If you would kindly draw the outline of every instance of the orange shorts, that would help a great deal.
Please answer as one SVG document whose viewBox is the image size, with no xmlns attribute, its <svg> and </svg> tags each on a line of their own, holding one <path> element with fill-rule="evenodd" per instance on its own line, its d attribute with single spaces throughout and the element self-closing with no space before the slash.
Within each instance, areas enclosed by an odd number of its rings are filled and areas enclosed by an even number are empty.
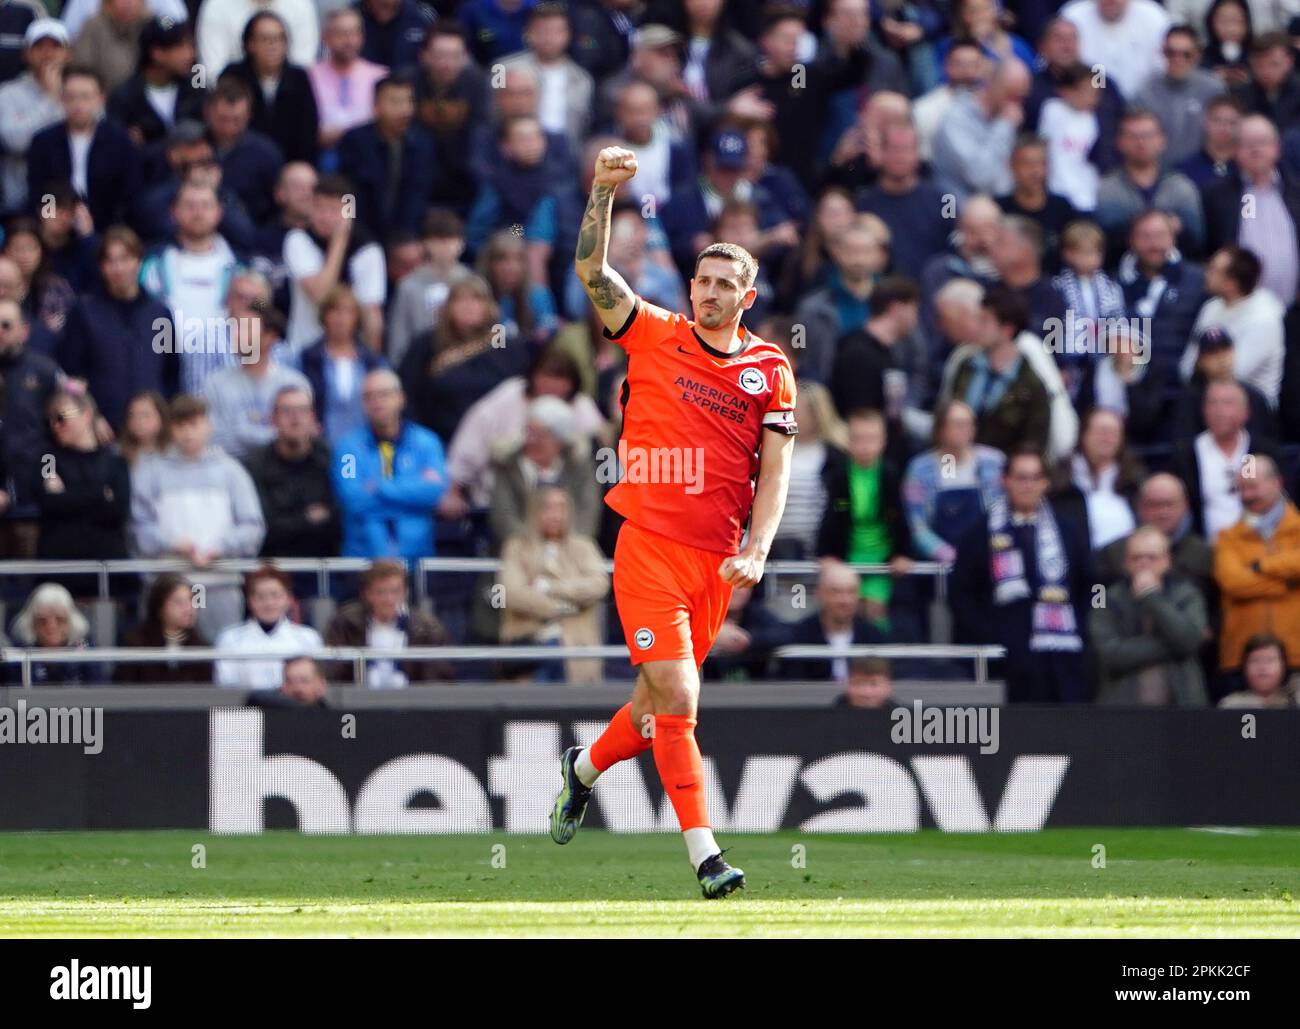
<svg viewBox="0 0 1300 1029">
<path fill-rule="evenodd" d="M 632 665 L 650 661 L 693 658 L 697 666 L 703 663 L 724 621 L 733 587 L 719 577 L 719 567 L 728 555 L 690 546 L 625 521 L 620 529 L 614 555 L 613 590 Z"/>
</svg>

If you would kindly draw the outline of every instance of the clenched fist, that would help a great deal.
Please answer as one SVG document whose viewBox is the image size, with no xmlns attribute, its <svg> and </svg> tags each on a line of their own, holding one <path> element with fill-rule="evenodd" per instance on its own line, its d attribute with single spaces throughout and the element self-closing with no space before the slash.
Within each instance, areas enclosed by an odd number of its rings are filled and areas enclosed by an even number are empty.
<svg viewBox="0 0 1300 1029">
<path fill-rule="evenodd" d="M 606 147 L 598 154 L 595 164 L 594 184 L 617 188 L 636 174 L 638 166 L 635 154 L 630 150 L 620 147 Z"/>
</svg>

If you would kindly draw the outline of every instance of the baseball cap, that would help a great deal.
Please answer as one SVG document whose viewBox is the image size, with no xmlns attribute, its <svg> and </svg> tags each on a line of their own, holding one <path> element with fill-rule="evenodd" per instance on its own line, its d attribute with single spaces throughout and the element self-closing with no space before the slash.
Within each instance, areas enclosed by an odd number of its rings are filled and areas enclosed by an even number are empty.
<svg viewBox="0 0 1300 1029">
<path fill-rule="evenodd" d="M 715 163 L 720 168 L 735 170 L 744 167 L 748 157 L 748 146 L 744 135 L 737 130 L 728 129 L 719 132 L 713 137 L 712 150 Z"/>
<path fill-rule="evenodd" d="M 682 41 L 682 35 L 666 25 L 651 23 L 638 28 L 633 35 L 633 47 L 640 49 L 655 49 L 670 46 L 679 45 Z"/>
<path fill-rule="evenodd" d="M 175 123 L 166 138 L 166 147 L 194 144 L 206 138 L 206 128 L 204 124 L 194 119 L 183 119 Z"/>
<path fill-rule="evenodd" d="M 62 22 L 57 19 L 47 17 L 33 20 L 27 27 L 24 38 L 24 47 L 29 48 L 43 39 L 51 39 L 66 47 L 70 45 L 68 33 Z"/>
<path fill-rule="evenodd" d="M 1221 326 L 1211 326 L 1204 329 L 1197 337 L 1197 345 L 1200 354 L 1215 352 L 1233 347 L 1234 342 L 1231 336 Z"/>
</svg>

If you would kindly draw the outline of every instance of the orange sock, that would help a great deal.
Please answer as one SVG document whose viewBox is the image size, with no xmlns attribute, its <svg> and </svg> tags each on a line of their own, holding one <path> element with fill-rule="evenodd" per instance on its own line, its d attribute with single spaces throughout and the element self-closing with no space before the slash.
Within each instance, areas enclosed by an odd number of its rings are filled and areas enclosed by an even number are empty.
<svg viewBox="0 0 1300 1029">
<path fill-rule="evenodd" d="M 704 789 L 702 757 L 693 731 L 698 721 L 692 716 L 658 714 L 655 717 L 654 758 L 662 783 L 677 816 L 682 831 L 709 826 Z"/>
<path fill-rule="evenodd" d="M 594 767 L 601 772 L 621 761 L 636 757 L 653 745 L 653 738 L 644 737 L 632 719 L 631 704 L 627 703 L 615 714 L 604 732 L 590 747 L 589 756 Z"/>
</svg>

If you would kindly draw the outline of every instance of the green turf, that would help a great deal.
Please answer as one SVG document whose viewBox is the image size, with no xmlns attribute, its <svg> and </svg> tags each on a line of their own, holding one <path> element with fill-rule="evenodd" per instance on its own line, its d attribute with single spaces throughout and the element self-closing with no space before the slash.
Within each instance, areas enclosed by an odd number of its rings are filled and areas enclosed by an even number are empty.
<svg viewBox="0 0 1300 1029">
<path fill-rule="evenodd" d="M 807 835 L 794 832 L 725 838 L 730 860 L 747 870 L 749 888 L 721 902 L 700 899 L 677 835 L 626 836 L 587 831 L 563 849 L 544 838 L 502 835 L 445 837 L 328 837 L 275 833 L 254 837 L 212 836 L 196 832 L 0 834 L 0 936 L 174 936 L 565 935 L 574 931 L 625 936 L 948 936 L 1031 935 L 1300 936 L 1300 830 L 1235 831 L 1089 829 L 1020 834 Z M 206 868 L 193 868 L 193 847 L 204 846 Z M 1105 847 L 1105 868 L 1094 867 L 1096 846 Z"/>
</svg>

